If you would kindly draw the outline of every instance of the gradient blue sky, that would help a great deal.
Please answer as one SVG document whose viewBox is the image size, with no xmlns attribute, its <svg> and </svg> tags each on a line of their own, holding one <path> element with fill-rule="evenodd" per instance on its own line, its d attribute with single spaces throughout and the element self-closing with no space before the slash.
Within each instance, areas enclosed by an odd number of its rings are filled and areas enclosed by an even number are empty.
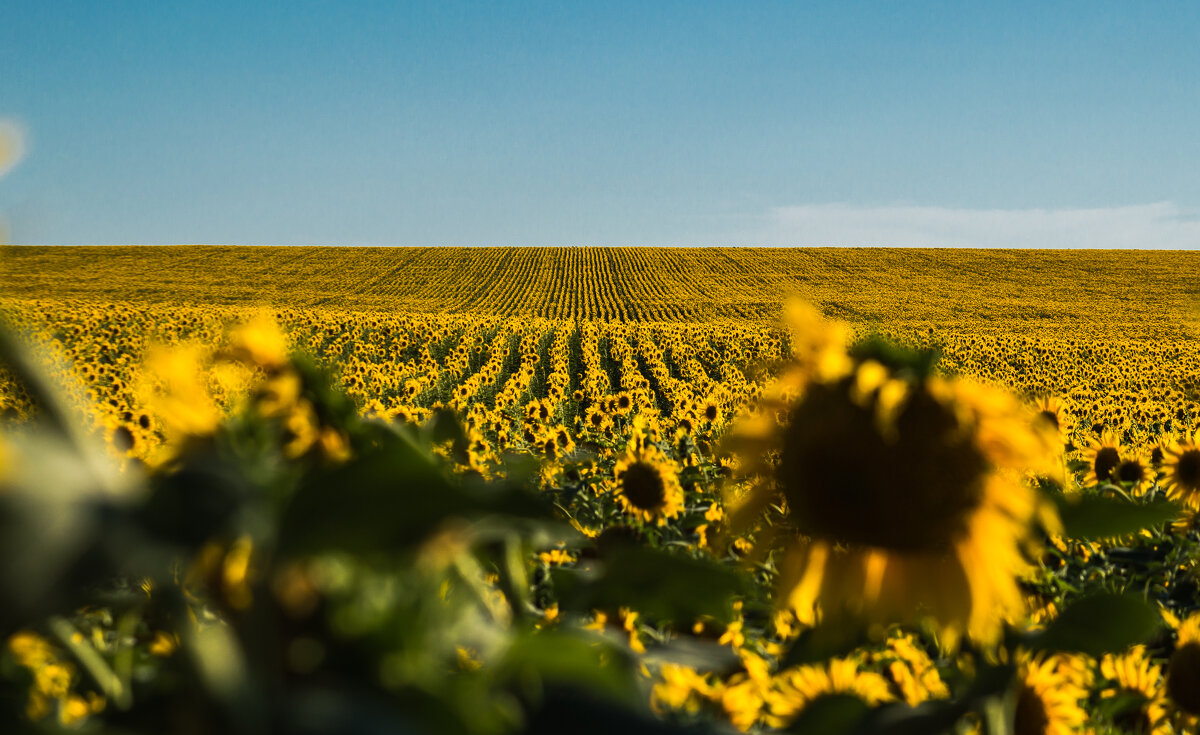
<svg viewBox="0 0 1200 735">
<path fill-rule="evenodd" d="M 27 154 L 0 184 L 0 206 L 13 242 L 57 244 L 183 243 L 445 245 L 626 245 L 881 244 L 1181 247 L 1200 245 L 1200 83 L 1200 3 L 712 3 L 708 2 L 342 3 L 29 2 L 8 3 L 0 13 L 0 115 L 27 131 Z"/>
</svg>

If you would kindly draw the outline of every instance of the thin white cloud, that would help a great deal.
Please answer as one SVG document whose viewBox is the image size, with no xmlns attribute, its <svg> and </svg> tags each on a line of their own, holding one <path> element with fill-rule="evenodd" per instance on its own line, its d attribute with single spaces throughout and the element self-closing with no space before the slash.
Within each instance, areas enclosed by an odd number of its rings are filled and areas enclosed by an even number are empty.
<svg viewBox="0 0 1200 735">
<path fill-rule="evenodd" d="M 1149 204 L 1089 209 L 958 209 L 923 206 L 860 206 L 837 203 L 777 207 L 768 212 L 764 229 L 747 237 L 747 244 L 790 246 L 943 246 L 947 247 L 1200 249 L 1200 218 L 1170 201 Z"/>
</svg>

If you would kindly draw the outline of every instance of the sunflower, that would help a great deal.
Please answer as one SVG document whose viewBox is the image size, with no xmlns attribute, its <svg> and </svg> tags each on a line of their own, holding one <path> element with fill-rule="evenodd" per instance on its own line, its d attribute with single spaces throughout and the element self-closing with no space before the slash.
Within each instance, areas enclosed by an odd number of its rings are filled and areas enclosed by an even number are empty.
<svg viewBox="0 0 1200 735">
<path fill-rule="evenodd" d="M 1127 488 L 1136 496 L 1141 496 L 1143 485 L 1152 484 L 1154 479 L 1154 473 L 1147 461 L 1137 454 L 1125 455 L 1111 473 L 1111 478 L 1113 482 Z"/>
<path fill-rule="evenodd" d="M 1173 444 L 1165 450 L 1166 458 L 1164 462 L 1165 472 L 1163 487 L 1171 497 L 1181 500 L 1194 509 L 1200 510 L 1200 446 L 1196 445 L 1194 436 L 1189 435 L 1182 441 Z"/>
<path fill-rule="evenodd" d="M 933 661 L 912 634 L 902 633 L 889 636 L 884 650 L 871 656 L 873 662 L 883 665 L 888 676 L 899 691 L 904 701 L 911 706 L 916 706 L 931 699 L 942 699 L 950 697 L 950 693 Z"/>
<path fill-rule="evenodd" d="M 887 346 L 866 346 L 847 364 L 829 353 L 829 336 L 797 351 L 807 359 L 780 381 L 779 394 L 798 393 L 798 400 L 774 399 L 733 432 L 734 446 L 744 451 L 745 470 L 757 484 L 730 524 L 746 526 L 782 497 L 787 516 L 774 529 L 774 537 L 791 539 L 780 567 L 781 601 L 792 606 L 800 620 L 811 625 L 819 616 L 851 615 L 872 623 L 936 621 L 948 647 L 964 632 L 985 643 L 997 640 L 1005 615 L 1019 616 L 1025 609 L 1016 578 L 1029 568 L 1021 552 L 1038 517 L 1053 526 L 1053 511 L 1020 479 L 1025 471 L 1053 471 L 1054 453 L 1043 434 L 1034 430 L 1020 404 L 1008 394 L 981 385 L 931 376 L 928 359 Z M 753 458 L 779 456 L 775 465 Z"/>
<path fill-rule="evenodd" d="M 1166 688 L 1169 696 L 1179 709 L 1191 716 L 1200 715 L 1200 613 L 1193 613 L 1180 625 L 1175 649 L 1169 661 Z"/>
<path fill-rule="evenodd" d="M 711 675 L 698 673 L 695 669 L 683 665 L 666 663 L 662 665 L 659 671 L 659 681 L 654 684 L 651 693 L 651 707 L 655 713 L 662 715 L 669 711 L 683 711 L 695 714 L 704 702 L 713 700 L 719 693 L 719 687 L 708 680 Z"/>
<path fill-rule="evenodd" d="M 1082 730 L 1088 719 L 1087 713 L 1079 703 L 1088 693 L 1077 676 L 1078 668 L 1059 655 L 1030 655 L 1022 653 L 1018 657 L 1018 680 L 1013 735 L 1068 735 Z"/>
<path fill-rule="evenodd" d="M 825 665 L 805 665 L 786 670 L 774 676 L 772 689 L 766 694 L 766 704 L 771 716 L 771 725 L 782 726 L 794 719 L 807 706 L 823 696 L 834 694 L 849 694 L 857 697 L 871 707 L 894 700 L 887 679 L 875 672 L 861 670 L 857 661 L 849 658 L 834 658 Z"/>
<path fill-rule="evenodd" d="M 1045 396 L 1036 401 L 1034 405 L 1035 415 L 1035 423 L 1052 434 L 1060 445 L 1064 445 L 1069 442 L 1074 423 L 1066 405 L 1061 399 L 1051 396 Z"/>
<path fill-rule="evenodd" d="M 1126 697 L 1134 700 L 1114 717 L 1114 725 L 1124 731 L 1154 735 L 1168 735 L 1174 732 L 1169 716 L 1169 705 L 1164 687 L 1161 666 L 1152 662 L 1146 654 L 1144 646 L 1138 645 L 1121 655 L 1107 654 L 1102 660 L 1100 666 L 1101 675 L 1110 683 L 1101 693 L 1102 700 Z"/>
<path fill-rule="evenodd" d="M 1105 429 L 1098 438 L 1089 440 L 1089 445 L 1084 451 L 1084 458 L 1088 465 L 1088 471 L 1083 480 L 1084 486 L 1093 486 L 1114 481 L 1113 473 L 1121 462 L 1122 446 L 1115 433 L 1109 429 Z"/>
<path fill-rule="evenodd" d="M 648 523 L 666 524 L 667 519 L 677 517 L 683 508 L 683 492 L 677 477 L 678 470 L 674 463 L 655 447 L 651 446 L 638 451 L 628 453 L 615 465 L 614 472 L 617 489 L 616 497 L 618 502 L 626 512 Z"/>
<path fill-rule="evenodd" d="M 601 432 L 612 425 L 612 419 L 601 407 L 593 406 L 588 408 L 583 418 L 583 423 L 585 427 L 594 431 Z"/>
</svg>

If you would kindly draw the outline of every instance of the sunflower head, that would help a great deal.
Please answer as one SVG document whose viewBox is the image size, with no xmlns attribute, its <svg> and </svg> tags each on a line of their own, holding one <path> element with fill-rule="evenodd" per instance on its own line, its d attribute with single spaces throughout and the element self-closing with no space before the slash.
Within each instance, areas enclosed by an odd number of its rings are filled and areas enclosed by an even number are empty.
<svg viewBox="0 0 1200 735">
<path fill-rule="evenodd" d="M 1152 482 L 1154 474 L 1147 461 L 1137 454 L 1125 455 L 1111 473 L 1111 481 L 1128 488 L 1135 494 L 1139 494 L 1146 484 Z"/>
<path fill-rule="evenodd" d="M 673 462 L 652 446 L 640 451 L 628 454 L 616 464 L 614 469 L 617 501 L 627 513 L 649 523 L 665 524 L 668 519 L 678 516 L 683 507 L 683 493 L 677 477 L 678 471 Z"/>
<path fill-rule="evenodd" d="M 1033 656 L 1021 650 L 1018 654 L 1017 698 L 1012 732 L 1016 735 L 1055 735 L 1081 731 L 1089 716 L 1080 703 L 1089 693 L 1078 676 L 1079 668 L 1070 657 L 1062 654 Z"/>
<path fill-rule="evenodd" d="M 1191 715 L 1200 715 L 1200 613 L 1194 613 L 1179 628 L 1175 650 L 1169 660 L 1166 686 L 1168 694 L 1179 708 Z"/>
<path fill-rule="evenodd" d="M 1088 471 L 1083 480 L 1085 485 L 1092 486 L 1115 481 L 1114 472 L 1121 463 L 1122 459 L 1122 446 L 1115 432 L 1110 429 L 1103 429 L 1098 438 L 1090 440 L 1088 448 L 1084 450 L 1084 458 L 1087 463 Z"/>
<path fill-rule="evenodd" d="M 1195 442 L 1195 438 L 1191 436 L 1168 447 L 1165 451 L 1163 486 L 1172 497 L 1183 501 L 1195 509 L 1200 509 L 1200 447 Z"/>
<path fill-rule="evenodd" d="M 758 482 L 730 523 L 735 527 L 782 499 L 786 514 L 770 536 L 788 540 L 789 551 L 780 566 L 782 593 L 802 622 L 811 623 L 817 615 L 856 615 L 875 623 L 937 621 L 948 645 L 965 631 L 980 640 L 995 641 L 1005 615 L 1021 616 L 1024 604 L 1015 578 L 1028 567 L 1021 553 L 1034 520 L 1053 513 L 1020 478 L 1027 471 L 1044 471 L 1054 466 L 1054 446 L 1030 423 L 1027 411 L 1011 396 L 996 389 L 934 375 L 932 356 L 873 341 L 845 353 L 846 363 L 825 355 L 819 362 L 846 368 L 825 372 L 801 363 L 798 380 L 780 382 L 779 394 L 732 432 L 745 456 L 778 457 L 778 462 L 748 461 L 745 468 Z"/>
<path fill-rule="evenodd" d="M 1071 434 L 1074 428 L 1074 422 L 1067 405 L 1062 399 L 1052 396 L 1046 396 L 1037 400 L 1034 404 L 1034 421 L 1039 430 L 1045 431 L 1056 440 L 1059 445 L 1066 445 L 1070 440 Z"/>
<path fill-rule="evenodd" d="M 1106 654 L 1100 663 L 1100 673 L 1110 684 L 1101 693 L 1102 700 L 1121 697 L 1133 700 L 1137 705 L 1123 708 L 1114 719 L 1114 724 L 1123 731 L 1142 733 L 1171 733 L 1171 728 L 1165 726 L 1169 715 L 1165 689 L 1162 684 L 1162 668 L 1148 656 L 1143 645 L 1133 647 L 1124 654 Z"/>
<path fill-rule="evenodd" d="M 783 434 L 777 481 L 799 526 L 804 534 L 837 542 L 911 551 L 946 550 L 964 531 L 970 511 L 980 504 L 990 464 L 942 383 L 897 381 L 884 374 L 876 386 L 863 390 L 863 385 L 877 382 L 876 377 L 866 377 L 881 367 L 877 362 L 862 363 L 855 375 L 832 384 L 814 383 L 790 413 Z"/>
</svg>

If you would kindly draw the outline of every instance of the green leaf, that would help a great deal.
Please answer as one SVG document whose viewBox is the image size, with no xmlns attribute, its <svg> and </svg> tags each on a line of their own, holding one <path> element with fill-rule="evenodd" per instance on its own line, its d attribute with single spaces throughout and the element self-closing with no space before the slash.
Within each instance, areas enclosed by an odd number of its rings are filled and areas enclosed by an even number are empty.
<svg viewBox="0 0 1200 735">
<path fill-rule="evenodd" d="M 855 732 L 870 710 L 867 704 L 855 695 L 835 693 L 820 696 L 806 705 L 797 718 L 787 730 L 790 732 L 818 735 L 826 734 L 837 735 Z"/>
<path fill-rule="evenodd" d="M 846 616 L 840 616 L 823 622 L 816 626 L 804 630 L 792 644 L 781 663 L 784 668 L 827 661 L 832 658 L 845 655 L 867 641 L 867 632 L 864 625 Z"/>
<path fill-rule="evenodd" d="M 1145 503 L 1132 503 L 1124 499 L 1091 495 L 1074 498 L 1055 497 L 1065 534 L 1069 538 L 1086 539 L 1105 538 L 1136 533 L 1142 529 L 1171 521 L 1179 515 L 1181 508 L 1175 503 L 1165 500 L 1156 500 Z"/>
<path fill-rule="evenodd" d="M 1081 652 L 1094 657 L 1099 657 L 1106 653 L 1119 652 L 1148 639 L 1161 625 L 1159 614 L 1151 604 L 1134 595 L 1105 593 L 1083 598 L 1067 607 L 1043 632 L 1032 639 L 1029 646 L 1034 650 Z"/>
<path fill-rule="evenodd" d="M 612 702 L 635 708 L 641 701 L 632 664 L 627 654 L 612 645 L 599 641 L 593 636 L 569 632 L 545 632 L 517 638 L 497 667 L 497 679 L 509 681 L 532 700 L 540 699 L 547 685 L 575 687 Z"/>
<path fill-rule="evenodd" d="M 422 426 L 422 433 L 432 443 L 438 443 L 449 442 L 456 461 L 464 463 L 468 460 L 468 437 L 460 419 L 454 411 L 448 408 L 441 408 L 432 412 L 428 419 Z"/>
<path fill-rule="evenodd" d="M 597 562 L 574 569 L 557 568 L 551 572 L 560 603 L 568 609 L 584 611 L 593 609 L 610 610 L 626 606 L 655 620 L 667 620 L 685 623 L 706 615 L 725 621 L 731 619 L 733 597 L 744 592 L 746 581 L 733 569 L 711 562 L 641 547 L 619 546 Z"/>
<path fill-rule="evenodd" d="M 488 483 L 469 479 L 453 482 L 444 469 L 407 437 L 395 434 L 375 450 L 334 469 L 309 475 L 296 491 L 283 515 L 279 541 L 283 553 L 303 553 L 336 550 L 364 553 L 410 549 L 419 544 L 449 518 L 471 520 L 493 515 L 527 519 L 551 518 L 549 503 L 535 494 L 510 483 Z"/>
</svg>

